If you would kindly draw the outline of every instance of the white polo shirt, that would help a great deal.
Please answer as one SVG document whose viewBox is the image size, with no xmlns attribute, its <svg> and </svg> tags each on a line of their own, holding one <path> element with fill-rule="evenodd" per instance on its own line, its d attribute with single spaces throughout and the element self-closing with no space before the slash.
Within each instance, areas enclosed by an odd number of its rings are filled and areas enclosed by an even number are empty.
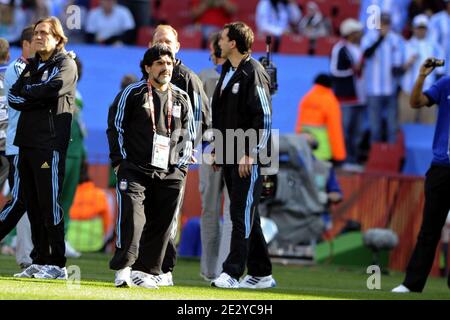
<svg viewBox="0 0 450 320">
<path fill-rule="evenodd" d="M 132 15 L 128 8 L 120 5 L 115 5 L 110 15 L 105 15 L 104 10 L 100 7 L 93 9 L 88 13 L 86 29 L 87 33 L 92 33 L 96 35 L 96 40 L 105 40 L 111 37 L 120 35 L 126 31 L 135 28 L 135 23 Z"/>
</svg>

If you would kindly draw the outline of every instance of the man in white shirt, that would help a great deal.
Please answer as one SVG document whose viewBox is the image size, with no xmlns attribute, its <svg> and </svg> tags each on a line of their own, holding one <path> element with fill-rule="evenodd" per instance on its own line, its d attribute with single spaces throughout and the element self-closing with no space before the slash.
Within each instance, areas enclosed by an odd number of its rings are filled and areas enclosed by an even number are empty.
<svg viewBox="0 0 450 320">
<path fill-rule="evenodd" d="M 118 44 L 123 43 L 132 44 L 132 37 L 130 35 L 135 27 L 135 23 L 132 15 L 128 8 L 117 4 L 117 0 L 100 0 L 100 6 L 90 11 L 88 15 L 86 28 L 87 38 L 87 42 L 102 44 Z"/>
<path fill-rule="evenodd" d="M 291 0 L 287 1 L 273 0 L 260 0 L 256 8 L 256 14 L 255 19 L 257 30 L 260 33 L 275 36 L 275 42 L 273 48 L 274 52 L 278 52 L 279 43 L 281 36 L 286 33 L 298 31 L 299 25 L 301 18 L 301 12 L 296 2 Z"/>
</svg>

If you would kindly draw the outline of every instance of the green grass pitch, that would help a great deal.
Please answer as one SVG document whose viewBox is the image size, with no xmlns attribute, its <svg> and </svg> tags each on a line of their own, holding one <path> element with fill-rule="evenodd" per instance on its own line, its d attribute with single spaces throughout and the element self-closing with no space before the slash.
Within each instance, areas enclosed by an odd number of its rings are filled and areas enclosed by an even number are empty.
<svg viewBox="0 0 450 320">
<path fill-rule="evenodd" d="M 393 294 L 388 291 L 400 283 L 404 274 L 393 272 L 389 275 L 381 275 L 381 290 L 367 290 L 367 280 L 369 276 L 364 268 L 346 267 L 330 265 L 302 266 L 285 266 L 274 264 L 273 274 L 278 284 L 276 288 L 264 290 L 236 290 L 212 288 L 209 284 L 199 277 L 199 261 L 195 259 L 179 259 L 174 274 L 175 287 L 163 287 L 157 290 L 152 290 L 141 288 L 115 288 L 113 284 L 114 274 L 108 267 L 109 255 L 92 253 L 84 255 L 78 259 L 69 259 L 66 266 L 77 265 L 81 271 L 81 281 L 79 286 L 58 280 L 16 279 L 11 276 L 19 270 L 12 256 L 0 256 L 0 300 L 14 299 L 51 300 L 113 300 L 142 300 L 146 299 L 159 300 L 207 300 L 212 299 L 229 300 L 302 300 L 339 299 L 385 299 L 389 300 L 398 299 L 450 299 L 450 293 L 444 278 L 429 278 L 426 288 L 422 294 L 413 293 L 409 294 Z"/>
</svg>

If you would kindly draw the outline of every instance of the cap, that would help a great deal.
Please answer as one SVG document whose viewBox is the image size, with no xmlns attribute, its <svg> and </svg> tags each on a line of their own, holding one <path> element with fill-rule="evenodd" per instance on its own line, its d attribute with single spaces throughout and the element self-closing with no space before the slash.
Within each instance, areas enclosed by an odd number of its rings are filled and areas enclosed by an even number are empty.
<svg viewBox="0 0 450 320">
<path fill-rule="evenodd" d="M 340 27 L 340 31 L 341 35 L 345 37 L 355 32 L 359 32 L 363 30 L 363 25 L 357 20 L 352 18 L 348 18 L 341 23 Z"/>
<path fill-rule="evenodd" d="M 415 16 L 413 20 L 413 27 L 417 28 L 418 27 L 427 27 L 429 22 L 429 18 L 424 14 L 420 14 L 416 16 Z"/>
</svg>

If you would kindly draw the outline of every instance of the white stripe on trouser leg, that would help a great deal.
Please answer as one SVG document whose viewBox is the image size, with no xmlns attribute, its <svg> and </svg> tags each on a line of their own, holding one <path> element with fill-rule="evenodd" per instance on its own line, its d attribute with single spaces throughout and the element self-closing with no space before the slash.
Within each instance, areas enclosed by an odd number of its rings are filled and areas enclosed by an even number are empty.
<svg viewBox="0 0 450 320">
<path fill-rule="evenodd" d="M 58 202 L 58 193 L 59 189 L 58 178 L 59 153 L 58 151 L 53 151 L 52 168 L 52 197 L 53 211 L 54 225 L 56 225 L 60 223 L 62 218 L 61 211 L 60 213 Z"/>
<path fill-rule="evenodd" d="M 117 182 L 116 186 L 117 202 L 118 212 L 116 224 L 116 235 L 117 237 L 116 242 L 116 246 L 117 248 L 121 248 L 121 228 L 120 223 L 121 225 L 122 207 L 122 201 L 120 191 L 118 187 L 119 182 Z"/>
<path fill-rule="evenodd" d="M 181 214 L 181 207 L 183 202 L 184 196 L 185 182 L 184 182 L 180 189 L 179 198 L 173 219 L 172 223 L 171 224 L 170 240 L 174 241 L 177 235 L 178 227 L 178 223 L 179 217 Z"/>
<path fill-rule="evenodd" d="M 10 206 L 0 214 L 0 221 L 5 221 L 12 209 L 15 205 L 19 196 L 18 191 L 19 193 L 19 185 L 20 181 L 18 168 L 18 164 L 19 156 L 15 155 L 13 160 L 13 164 L 15 169 L 14 176 L 14 185 L 12 191 L 12 202 Z"/>
<path fill-rule="evenodd" d="M 251 210 L 253 203 L 253 196 L 254 186 L 258 176 L 257 165 L 252 165 L 251 178 L 250 184 L 248 192 L 247 197 L 245 212 L 245 239 L 249 238 L 251 229 L 251 225 L 250 221 L 251 215 Z"/>
</svg>

